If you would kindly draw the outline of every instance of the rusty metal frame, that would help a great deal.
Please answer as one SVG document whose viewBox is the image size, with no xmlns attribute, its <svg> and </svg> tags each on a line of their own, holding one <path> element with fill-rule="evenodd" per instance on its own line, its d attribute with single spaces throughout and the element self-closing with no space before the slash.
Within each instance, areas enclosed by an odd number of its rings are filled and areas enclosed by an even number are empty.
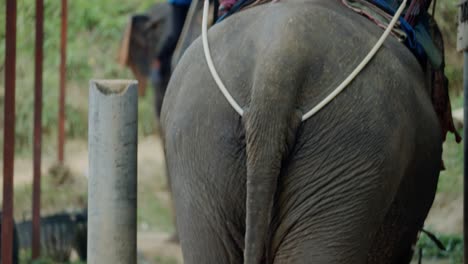
<svg viewBox="0 0 468 264">
<path fill-rule="evenodd" d="M 1 263 L 6 264 L 11 264 L 13 256 L 13 181 L 14 165 L 15 131 L 15 102 L 16 48 L 16 19 L 17 7 L 16 0 L 6 0 L 6 30 L 5 65 L 5 84 L 4 129 L 3 184 L 3 199 L 1 243 Z"/>
<path fill-rule="evenodd" d="M 59 104 L 59 114 L 58 121 L 59 119 L 58 136 L 58 162 L 63 165 L 64 161 L 64 155 L 65 133 L 65 104 L 66 82 L 66 57 L 67 35 L 67 0 L 62 0 L 61 11 L 61 43 L 60 52 L 61 56 L 60 63 L 60 78 L 59 83 L 60 87 Z"/>
<path fill-rule="evenodd" d="M 36 0 L 36 31 L 35 54 L 35 64 L 34 87 L 35 92 L 34 111 L 34 135 L 33 158 L 33 188 L 32 211 L 32 260 L 37 259 L 40 255 L 40 217 L 41 195 L 41 155 L 42 133 L 42 88 L 43 80 L 42 76 L 43 70 L 43 50 L 44 28 L 44 5 L 43 0 Z"/>
<path fill-rule="evenodd" d="M 464 80 L 463 84 L 464 96 L 464 111 L 463 142 L 464 161 L 463 196 L 463 217 L 464 221 L 463 227 L 464 249 L 464 263 L 468 264 L 468 245 L 467 241 L 468 237 L 468 126 L 467 128 L 468 120 L 468 0 L 462 0 L 459 2 L 457 42 L 457 51 L 464 53 L 464 63 L 463 76 Z"/>
<path fill-rule="evenodd" d="M 464 51 L 464 122 L 463 129 L 464 163 L 464 180 L 463 185 L 464 195 L 463 214 L 464 224 L 463 228 L 464 246 L 464 263 L 468 264 L 468 240 L 467 242 L 468 236 L 468 127 L 467 129 L 468 121 L 468 51 Z"/>
</svg>

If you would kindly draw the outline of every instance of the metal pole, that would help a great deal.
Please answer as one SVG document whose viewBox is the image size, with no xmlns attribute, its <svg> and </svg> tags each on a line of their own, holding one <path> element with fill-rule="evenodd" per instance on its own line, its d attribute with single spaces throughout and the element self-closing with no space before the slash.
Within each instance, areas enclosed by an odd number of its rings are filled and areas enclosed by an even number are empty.
<svg viewBox="0 0 468 264">
<path fill-rule="evenodd" d="M 36 0 L 36 32 L 35 55 L 35 83 L 34 87 L 35 91 L 34 114 L 34 142 L 33 151 L 34 155 L 33 160 L 33 190 L 32 213 L 33 216 L 32 221 L 32 260 L 37 259 L 40 255 L 40 225 L 41 185 L 41 154 L 42 120 L 42 89 L 43 57 L 43 36 L 44 30 L 43 26 L 44 14 L 44 7 L 43 0 Z"/>
<path fill-rule="evenodd" d="M 16 40 L 16 13 L 17 11 L 16 0 L 6 0 L 6 29 L 5 66 L 5 77 L 4 122 L 4 135 L 3 178 L 3 202 L 1 234 L 1 263 L 6 264 L 11 264 L 13 256 L 13 183 L 14 162 L 15 120 L 15 94 Z"/>
<path fill-rule="evenodd" d="M 468 245 L 467 241 L 468 235 L 468 225 L 467 221 L 468 217 L 468 161 L 468 127 L 467 129 L 468 121 L 468 51 L 464 51 L 464 124 L 463 129 L 464 141 L 463 146 L 464 144 L 464 185 L 463 183 L 464 189 L 464 203 L 463 207 L 464 217 L 464 264 L 468 263 Z"/>
<path fill-rule="evenodd" d="M 89 162 L 88 201 L 88 263 L 95 264 L 103 264 L 136 263 L 136 222 L 137 190 L 137 110 L 138 90 L 137 81 L 103 80 L 90 82 L 89 101 L 89 122 L 88 126 Z"/>
<path fill-rule="evenodd" d="M 468 123 L 468 0 L 461 0 L 459 3 L 458 22 L 457 43 L 457 51 L 464 52 L 464 122 L 463 131 L 464 141 L 463 145 L 464 149 L 464 200 L 463 210 L 464 224 L 463 228 L 464 230 L 463 234 L 464 236 L 464 263 L 468 264 L 468 245 L 467 241 L 468 237 L 468 203 L 467 205 L 468 199 L 468 129 L 467 125 Z"/>
<path fill-rule="evenodd" d="M 66 56 L 67 34 L 67 0 L 62 0 L 61 15 L 61 45 L 60 52 L 61 56 L 60 63 L 60 79 L 59 83 L 60 87 L 59 104 L 59 114 L 58 121 L 59 119 L 58 136 L 58 158 L 59 164 L 63 164 L 64 160 L 64 152 L 65 130 L 65 102 L 66 80 Z"/>
</svg>

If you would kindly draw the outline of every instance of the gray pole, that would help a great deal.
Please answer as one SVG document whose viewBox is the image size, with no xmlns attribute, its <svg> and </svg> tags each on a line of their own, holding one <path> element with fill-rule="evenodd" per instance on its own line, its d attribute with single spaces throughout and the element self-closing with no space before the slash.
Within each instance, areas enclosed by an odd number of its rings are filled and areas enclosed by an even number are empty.
<svg viewBox="0 0 468 264">
<path fill-rule="evenodd" d="M 136 81 L 108 80 L 90 81 L 89 100 L 89 130 L 88 134 L 89 150 L 88 212 L 88 263 L 95 264 L 131 264 L 136 263 L 136 224 L 137 202 L 137 110 L 138 90 Z"/>
<path fill-rule="evenodd" d="M 468 51 L 464 51 L 464 112 L 463 134 L 464 158 L 464 204 L 463 209 L 464 207 L 464 226 L 463 231 L 464 229 L 464 263 L 468 263 L 468 241 L 467 243 L 468 235 L 468 222 L 467 224 L 468 218 L 468 127 L 467 129 L 468 121 Z"/>
<path fill-rule="evenodd" d="M 464 263 L 468 264 L 468 241 L 467 243 L 468 235 L 468 185 L 468 118 L 468 0 L 461 0 L 459 4 L 457 42 L 457 50 L 464 53 L 464 72 L 463 70 L 464 78 L 464 117 L 463 134 L 464 144 L 463 142 L 464 150 L 464 184 L 463 182 L 464 190 L 464 210 L 463 208 L 464 220 L 463 232 L 464 238 Z"/>
</svg>

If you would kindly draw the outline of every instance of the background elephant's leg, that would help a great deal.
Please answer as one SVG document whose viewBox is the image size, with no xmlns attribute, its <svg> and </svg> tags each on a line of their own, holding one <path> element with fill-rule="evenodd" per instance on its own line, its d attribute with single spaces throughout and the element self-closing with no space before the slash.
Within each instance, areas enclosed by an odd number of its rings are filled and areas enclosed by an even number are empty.
<svg viewBox="0 0 468 264">
<path fill-rule="evenodd" d="M 418 155 L 412 163 L 414 167 L 408 170 L 402 182 L 395 200 L 393 202 L 384 222 L 374 240 L 372 249 L 369 254 L 367 263 L 374 264 L 398 264 L 409 263 L 413 254 L 413 247 L 416 242 L 418 232 L 423 227 L 424 221 L 431 207 L 435 194 L 437 185 L 440 163 L 436 162 L 431 163 L 424 160 L 422 155 Z M 438 153 L 441 152 L 434 150 L 429 150 L 425 153 L 430 153 L 435 156 L 433 160 L 439 160 Z M 431 144 L 426 145 L 431 147 Z"/>
</svg>

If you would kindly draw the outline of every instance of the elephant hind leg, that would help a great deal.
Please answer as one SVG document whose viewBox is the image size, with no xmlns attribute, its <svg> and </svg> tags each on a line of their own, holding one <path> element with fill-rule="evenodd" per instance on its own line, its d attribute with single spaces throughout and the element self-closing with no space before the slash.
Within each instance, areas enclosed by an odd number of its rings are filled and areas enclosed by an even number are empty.
<svg viewBox="0 0 468 264">
<path fill-rule="evenodd" d="M 425 165 L 421 165 L 422 170 L 414 169 L 409 171 L 403 179 L 396 197 L 391 206 L 379 231 L 376 235 L 373 245 L 369 253 L 367 263 L 390 264 L 399 264 L 410 263 L 413 254 L 414 246 L 417 241 L 418 234 L 422 228 L 433 201 L 437 185 L 438 175 L 438 163 L 431 164 L 426 162 Z M 415 167 L 419 166 L 416 163 Z"/>
<path fill-rule="evenodd" d="M 372 264 L 400 264 L 409 263 L 413 254 L 413 248 L 412 246 L 415 242 L 418 230 L 418 226 L 410 223 L 402 213 L 400 206 L 401 200 L 393 204 L 391 209 L 387 215 L 387 218 L 376 235 L 375 238 L 375 242 L 369 253 L 367 263 Z"/>
<path fill-rule="evenodd" d="M 373 237 L 378 231 L 384 217 L 382 207 L 389 208 L 392 201 L 380 187 L 388 175 L 382 173 L 371 164 L 365 164 L 369 159 L 360 155 L 351 155 L 347 150 L 326 148 L 330 155 L 314 155 L 316 160 L 298 158 L 291 161 L 287 171 L 287 176 L 280 177 L 278 204 L 280 205 L 274 219 L 273 224 L 274 231 L 268 256 L 272 256 L 274 264 L 297 263 L 297 264 L 312 263 L 324 264 L 329 263 L 341 264 L 358 263 L 366 263 L 367 253 L 372 246 Z M 312 173 L 308 170 L 304 170 L 307 166 L 319 168 Z M 347 160 L 340 157 L 359 157 L 351 160 Z M 336 164 L 337 168 L 328 167 L 329 164 Z M 339 158 L 331 161 L 331 156 Z"/>
</svg>

